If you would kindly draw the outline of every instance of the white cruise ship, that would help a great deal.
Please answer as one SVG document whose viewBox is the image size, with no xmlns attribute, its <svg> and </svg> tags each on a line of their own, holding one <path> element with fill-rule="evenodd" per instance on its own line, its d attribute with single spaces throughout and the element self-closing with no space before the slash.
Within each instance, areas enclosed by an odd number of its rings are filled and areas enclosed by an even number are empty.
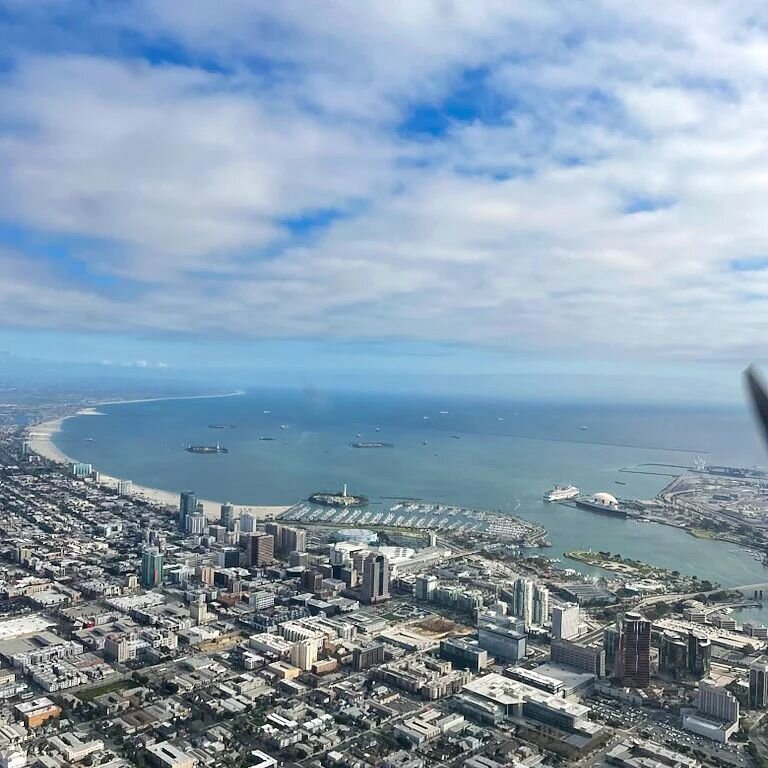
<svg viewBox="0 0 768 768">
<path fill-rule="evenodd" d="M 580 492 L 578 488 L 572 485 L 564 486 L 556 485 L 555 487 L 544 494 L 543 499 L 546 502 L 556 502 L 568 500 L 575 498 L 579 495 Z"/>
</svg>

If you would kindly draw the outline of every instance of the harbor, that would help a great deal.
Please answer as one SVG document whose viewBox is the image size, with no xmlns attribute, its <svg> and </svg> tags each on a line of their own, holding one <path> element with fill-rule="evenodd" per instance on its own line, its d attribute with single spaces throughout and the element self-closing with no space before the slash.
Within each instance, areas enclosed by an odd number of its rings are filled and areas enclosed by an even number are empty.
<svg viewBox="0 0 768 768">
<path fill-rule="evenodd" d="M 370 509 L 367 505 L 349 506 L 340 501 L 337 505 L 317 501 L 323 494 L 315 494 L 310 500 L 296 504 L 280 515 L 281 520 L 307 525 L 327 525 L 353 527 L 425 530 L 468 536 L 490 536 L 526 543 L 539 547 L 544 540 L 547 532 L 544 527 L 523 519 L 496 512 L 443 504 L 409 501 L 400 501 L 384 509 Z"/>
</svg>

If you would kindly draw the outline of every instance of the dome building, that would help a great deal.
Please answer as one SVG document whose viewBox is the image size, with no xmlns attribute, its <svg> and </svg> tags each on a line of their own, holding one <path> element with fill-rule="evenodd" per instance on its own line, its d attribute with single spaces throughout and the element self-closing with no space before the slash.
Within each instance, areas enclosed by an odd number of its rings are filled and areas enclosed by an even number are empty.
<svg viewBox="0 0 768 768">
<path fill-rule="evenodd" d="M 576 500 L 577 507 L 591 511 L 614 516 L 627 517 L 627 512 L 620 504 L 617 498 L 611 494 L 606 492 L 599 492 L 586 499 L 581 498 Z"/>
</svg>

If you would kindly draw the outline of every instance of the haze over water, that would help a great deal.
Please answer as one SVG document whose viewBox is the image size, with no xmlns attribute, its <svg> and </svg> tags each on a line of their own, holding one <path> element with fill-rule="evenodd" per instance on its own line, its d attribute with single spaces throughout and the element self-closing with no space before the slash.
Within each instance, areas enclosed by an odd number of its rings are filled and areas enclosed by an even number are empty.
<svg viewBox="0 0 768 768">
<path fill-rule="evenodd" d="M 490 402 L 469 399 L 260 391 L 237 397 L 134 403 L 99 407 L 106 416 L 67 419 L 55 442 L 66 455 L 93 463 L 99 470 L 143 484 L 175 491 L 191 487 L 203 497 L 255 504 L 292 504 L 319 490 L 336 490 L 346 481 L 353 492 L 368 494 L 374 507 L 395 503 L 389 499 L 406 497 L 500 510 L 535 520 L 547 527 L 553 546 L 546 554 L 558 558 L 565 549 L 584 547 L 614 551 L 730 585 L 768 580 L 768 569 L 727 543 L 698 540 L 668 526 L 627 522 L 541 501 L 542 494 L 555 483 L 574 483 L 586 493 L 605 491 L 628 498 L 650 498 L 679 471 L 671 467 L 642 465 L 651 463 L 690 466 L 697 455 L 713 463 L 747 466 L 767 463 L 747 411 L 735 409 Z M 227 455 L 195 455 L 184 450 L 185 444 L 214 444 L 219 441 L 230 450 Z M 349 445 L 358 439 L 394 443 L 394 448 L 356 449 Z M 233 424 L 235 429 L 210 429 L 208 424 Z"/>
</svg>

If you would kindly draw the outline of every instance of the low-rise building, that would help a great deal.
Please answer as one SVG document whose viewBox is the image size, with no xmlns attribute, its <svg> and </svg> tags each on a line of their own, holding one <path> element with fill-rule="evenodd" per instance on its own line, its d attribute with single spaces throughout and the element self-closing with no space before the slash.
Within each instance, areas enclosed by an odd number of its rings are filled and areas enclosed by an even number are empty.
<svg viewBox="0 0 768 768">
<path fill-rule="evenodd" d="M 146 749 L 151 762 L 160 768 L 194 768 L 196 761 L 194 758 L 167 741 L 164 741 L 147 746 Z"/>
</svg>

